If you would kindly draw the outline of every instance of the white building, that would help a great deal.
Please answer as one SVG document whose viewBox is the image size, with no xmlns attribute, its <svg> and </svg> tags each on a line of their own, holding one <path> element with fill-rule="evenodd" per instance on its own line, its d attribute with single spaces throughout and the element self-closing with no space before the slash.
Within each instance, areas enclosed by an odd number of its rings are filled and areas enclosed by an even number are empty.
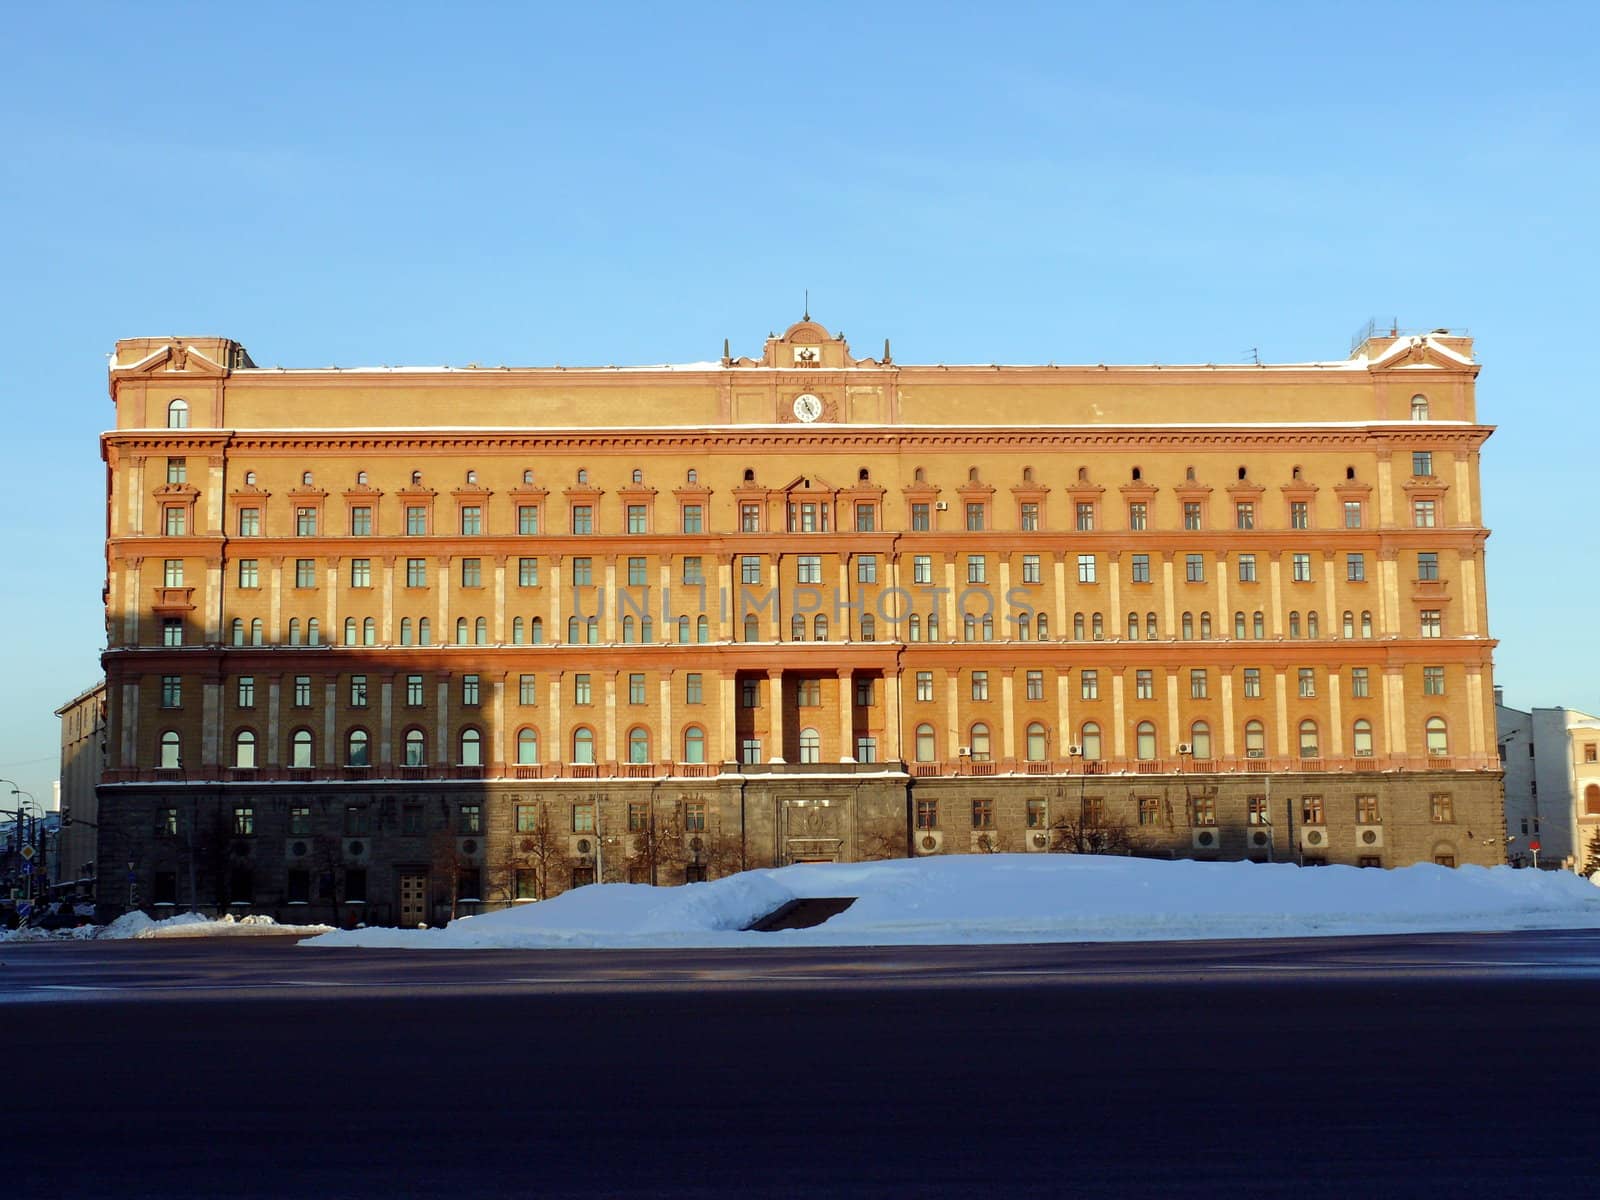
<svg viewBox="0 0 1600 1200">
<path fill-rule="evenodd" d="M 1505 706 L 1501 689 L 1496 689 L 1496 722 L 1504 775 L 1508 860 L 1515 864 L 1534 865 L 1536 844 L 1539 865 L 1581 871 L 1589 858 L 1588 847 L 1600 831 L 1600 719 L 1577 710 L 1554 707 L 1522 711 Z"/>
</svg>

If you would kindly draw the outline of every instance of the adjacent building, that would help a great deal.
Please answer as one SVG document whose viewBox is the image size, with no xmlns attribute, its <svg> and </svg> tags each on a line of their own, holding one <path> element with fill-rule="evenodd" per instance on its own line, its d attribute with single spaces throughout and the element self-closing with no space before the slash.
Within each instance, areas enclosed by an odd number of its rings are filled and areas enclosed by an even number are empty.
<svg viewBox="0 0 1600 1200">
<path fill-rule="evenodd" d="M 72 894 L 92 895 L 97 884 L 98 789 L 106 763 L 106 686 L 101 681 L 54 711 L 60 721 L 60 774 L 57 783 L 61 831 L 57 842 L 53 886 Z"/>
<path fill-rule="evenodd" d="M 228 904 L 348 920 L 431 922 L 464 905 L 535 899 L 592 879 L 693 880 L 752 865 L 1113 844 L 1145 853 L 1363 864 L 1500 862 L 1504 851 L 1485 580 L 1474 362 L 1470 338 L 1447 332 L 1374 334 L 1338 361 L 1246 366 L 911 365 L 854 354 L 845 339 L 807 318 L 768 338 L 757 356 L 642 368 L 259 368 L 240 344 L 216 337 L 119 341 L 109 373 L 116 425 L 101 441 L 108 472 L 106 743 L 99 852 L 135 904 Z"/>
<path fill-rule="evenodd" d="M 1595 856 L 1595 839 L 1600 833 L 1600 719 L 1577 710 L 1555 707 L 1521 711 L 1507 706 L 1496 689 L 1496 721 L 1504 776 L 1508 858 L 1512 863 L 1585 871 Z"/>
</svg>

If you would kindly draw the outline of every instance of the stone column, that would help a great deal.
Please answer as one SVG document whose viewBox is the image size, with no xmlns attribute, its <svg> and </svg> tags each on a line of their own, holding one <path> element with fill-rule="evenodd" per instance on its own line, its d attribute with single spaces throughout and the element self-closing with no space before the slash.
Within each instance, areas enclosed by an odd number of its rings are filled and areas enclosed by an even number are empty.
<svg viewBox="0 0 1600 1200">
<path fill-rule="evenodd" d="M 853 712 L 854 707 L 853 686 L 853 672 L 848 668 L 837 669 L 839 736 L 839 752 L 838 761 L 842 763 L 852 763 L 856 761 L 854 754 Z"/>
<path fill-rule="evenodd" d="M 336 720 L 338 704 L 338 674 L 324 675 L 323 750 L 322 760 L 325 767 L 334 767 L 340 762 L 339 753 L 336 743 L 337 724 Z"/>
<path fill-rule="evenodd" d="M 1002 750 L 1007 768 L 1013 768 L 1018 758 L 1016 736 L 1016 724 L 1014 711 L 1015 697 L 1015 667 L 1005 669 L 1001 672 L 1002 736 Z"/>
<path fill-rule="evenodd" d="M 769 706 L 771 714 L 769 736 L 772 741 L 768 761 L 774 763 L 783 763 L 784 733 L 784 708 L 782 682 L 783 674 L 782 669 L 769 669 L 767 673 L 769 684 Z"/>
<path fill-rule="evenodd" d="M 454 763 L 455 759 L 449 737 L 449 720 L 451 675 L 449 671 L 436 672 L 436 685 L 437 707 L 435 753 L 433 759 L 435 763 L 449 765 Z"/>
<path fill-rule="evenodd" d="M 394 764 L 392 728 L 393 722 L 393 701 L 394 677 L 393 673 L 385 673 L 380 678 L 380 718 L 378 763 L 384 774 L 390 775 Z"/>
<path fill-rule="evenodd" d="M 739 762 L 741 758 L 740 749 L 736 743 L 737 683 L 733 672 L 726 670 L 720 673 L 718 685 L 719 705 L 718 721 L 719 743 L 717 750 L 722 762 Z"/>
<path fill-rule="evenodd" d="M 274 674 L 266 678 L 267 688 L 267 715 L 266 744 L 264 748 L 264 761 L 268 767 L 278 767 L 282 761 L 280 741 L 281 685 L 282 675 Z"/>
<path fill-rule="evenodd" d="M 505 614 L 507 593 L 506 588 L 507 556 L 498 555 L 493 558 L 494 567 L 493 576 L 493 593 L 492 640 L 497 645 L 504 645 L 507 639 Z M 387 630 L 388 613 L 386 609 L 385 620 L 385 629 Z M 387 631 L 384 640 L 388 641 Z"/>
<path fill-rule="evenodd" d="M 1168 665 L 1165 669 L 1167 700 L 1167 722 L 1169 730 L 1169 739 L 1170 753 L 1176 755 L 1178 743 L 1186 740 L 1184 730 L 1180 727 L 1179 704 L 1179 673 L 1177 668 Z"/>
<path fill-rule="evenodd" d="M 280 645 L 284 643 L 281 608 L 283 556 L 276 556 L 269 559 L 269 602 L 268 639 L 271 645 Z"/>
<path fill-rule="evenodd" d="M 1120 668 L 1110 672 L 1110 680 L 1112 688 L 1113 714 L 1112 723 L 1113 745 L 1113 757 L 1119 759 L 1126 758 L 1127 735 L 1125 701 L 1125 670 Z"/>
<path fill-rule="evenodd" d="M 1270 602 L 1269 625 L 1270 633 L 1273 638 L 1281 640 L 1284 635 L 1284 629 L 1281 554 L 1274 550 L 1269 557 Z"/>
<path fill-rule="evenodd" d="M 885 674 L 884 713 L 884 748 L 882 758 L 887 764 L 898 765 L 903 761 L 902 742 L 900 723 L 900 691 L 902 674 L 897 666 Z"/>
<path fill-rule="evenodd" d="M 1286 670 L 1282 668 L 1276 668 L 1273 672 L 1275 692 L 1276 730 L 1277 754 L 1291 754 L 1291 743 L 1289 739 Z"/>
<path fill-rule="evenodd" d="M 604 672 L 605 697 L 604 702 L 604 761 L 608 764 L 614 765 L 618 762 L 617 713 L 617 698 L 616 694 L 618 671 L 613 669 Z"/>
<path fill-rule="evenodd" d="M 1342 676 L 1337 667 L 1329 669 L 1327 683 L 1329 698 L 1329 720 L 1331 727 L 1327 744 L 1330 757 L 1339 758 L 1344 756 L 1343 728 L 1341 688 Z"/>
<path fill-rule="evenodd" d="M 1162 553 L 1163 600 L 1164 607 L 1163 620 L 1163 636 L 1169 639 L 1176 637 L 1177 633 L 1174 554 L 1168 551 Z"/>
<path fill-rule="evenodd" d="M 616 554 L 606 554 L 604 558 L 604 602 L 597 601 L 601 610 L 601 639 L 607 645 L 615 644 L 618 640 L 615 622 L 616 598 Z"/>
<path fill-rule="evenodd" d="M 1232 665 L 1219 666 L 1220 678 L 1219 684 L 1222 709 L 1222 747 L 1224 756 L 1229 758 L 1236 757 L 1236 742 Z"/>
</svg>

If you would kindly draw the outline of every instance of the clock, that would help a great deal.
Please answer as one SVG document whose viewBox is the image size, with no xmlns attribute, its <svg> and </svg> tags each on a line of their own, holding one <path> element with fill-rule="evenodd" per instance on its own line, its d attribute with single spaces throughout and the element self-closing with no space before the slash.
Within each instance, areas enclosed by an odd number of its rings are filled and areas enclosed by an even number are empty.
<svg viewBox="0 0 1600 1200">
<path fill-rule="evenodd" d="M 795 398 L 793 402 L 793 414 L 799 421 L 808 423 L 816 421 L 821 415 L 823 411 L 823 405 L 820 399 L 813 394 L 805 393 Z"/>
</svg>

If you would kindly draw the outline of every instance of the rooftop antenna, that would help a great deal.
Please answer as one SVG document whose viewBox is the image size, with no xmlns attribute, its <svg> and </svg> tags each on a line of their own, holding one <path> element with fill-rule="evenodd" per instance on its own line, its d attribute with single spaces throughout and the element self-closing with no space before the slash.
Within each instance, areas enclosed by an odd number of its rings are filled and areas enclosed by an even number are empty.
<svg viewBox="0 0 1600 1200">
<path fill-rule="evenodd" d="M 809 290 L 805 288 L 804 297 L 805 295 L 803 321 L 810 322 L 809 309 Z"/>
<path fill-rule="evenodd" d="M 1254 365 L 1259 367 L 1261 364 L 1259 348 L 1254 346 L 1249 348 L 1247 352 L 1252 358 Z"/>
</svg>

